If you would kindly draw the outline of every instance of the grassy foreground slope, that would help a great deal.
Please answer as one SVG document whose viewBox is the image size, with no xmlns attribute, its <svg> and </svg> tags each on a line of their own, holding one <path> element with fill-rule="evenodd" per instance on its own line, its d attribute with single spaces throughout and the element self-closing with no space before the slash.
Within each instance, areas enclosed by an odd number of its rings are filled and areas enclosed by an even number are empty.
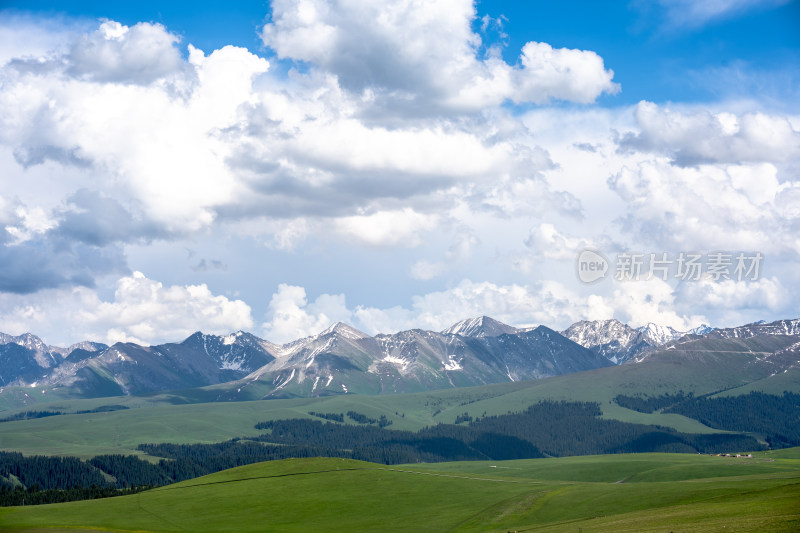
<svg viewBox="0 0 800 533">
<path fill-rule="evenodd" d="M 294 459 L 246 466 L 131 496 L 35 507 L 0 509 L 0 530 L 38 532 L 75 530 L 139 531 L 531 531 L 797 531 L 800 527 L 800 461 L 790 452 L 775 458 L 760 454 L 750 460 L 679 454 L 652 454 L 582 457 L 496 462 L 449 463 L 391 467 L 341 459 Z"/>
</svg>

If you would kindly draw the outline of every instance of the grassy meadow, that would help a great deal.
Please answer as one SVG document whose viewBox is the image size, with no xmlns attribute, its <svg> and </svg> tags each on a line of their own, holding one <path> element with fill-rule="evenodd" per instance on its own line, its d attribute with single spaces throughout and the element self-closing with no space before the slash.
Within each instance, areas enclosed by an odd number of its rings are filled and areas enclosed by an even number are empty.
<svg viewBox="0 0 800 533">
<path fill-rule="evenodd" d="M 797 449 L 756 454 L 752 459 L 679 454 L 645 454 L 577 457 L 491 462 L 469 462 L 388 466 L 341 459 L 294 459 L 249 465 L 130 496 L 91 501 L 0 509 L 0 530 L 33 532 L 68 531 L 525 531 L 795 531 L 800 529 L 800 453 Z"/>
</svg>

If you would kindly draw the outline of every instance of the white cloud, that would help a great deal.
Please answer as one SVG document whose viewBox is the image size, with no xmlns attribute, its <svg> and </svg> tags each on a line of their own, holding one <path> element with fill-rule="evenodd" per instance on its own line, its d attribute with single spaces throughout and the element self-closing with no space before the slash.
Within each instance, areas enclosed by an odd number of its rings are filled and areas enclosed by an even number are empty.
<svg viewBox="0 0 800 533">
<path fill-rule="evenodd" d="M 3 228 L 12 238 L 8 245 L 17 245 L 43 234 L 57 225 L 56 221 L 47 213 L 43 209 L 38 207 L 28 208 L 23 205 L 18 205 L 14 210 L 13 223 L 9 223 Z M 2 213 L 0 213 L 0 224 L 3 220 Z"/>
<path fill-rule="evenodd" d="M 679 285 L 676 289 L 675 309 L 679 312 L 687 312 L 700 313 L 713 318 L 713 324 L 718 327 L 730 327 L 764 319 L 795 318 L 797 313 L 796 306 L 797 292 L 794 286 L 783 284 L 778 277 L 773 276 L 751 281 L 726 280 L 717 282 L 707 280 Z"/>
<path fill-rule="evenodd" d="M 136 272 L 131 276 L 118 280 L 113 302 L 101 302 L 90 320 L 110 324 L 107 335 L 108 340 L 123 340 L 149 343 L 159 339 L 180 339 L 200 329 L 208 333 L 223 333 L 233 330 L 250 328 L 253 324 L 249 306 L 240 300 L 230 300 L 223 296 L 213 295 L 205 284 L 197 285 L 164 287 L 162 283 L 147 279 L 142 273 Z"/>
<path fill-rule="evenodd" d="M 250 307 L 241 300 L 232 300 L 220 295 L 214 295 L 205 284 L 181 286 L 165 286 L 136 272 L 117 281 L 113 299 L 108 301 L 101 299 L 96 291 L 86 288 L 44 291 L 24 298 L 8 295 L 0 296 L 0 321 L 5 329 L 15 333 L 32 331 L 51 343 L 69 344 L 78 340 L 89 339 L 108 343 L 119 342 L 133 342 L 148 344 L 180 341 L 198 329 L 208 333 L 222 334 L 241 329 L 247 329 L 253 326 Z"/>
<path fill-rule="evenodd" d="M 399 211 L 383 211 L 372 214 L 339 218 L 334 222 L 335 230 L 346 238 L 352 238 L 364 244 L 371 246 L 398 246 L 413 247 L 417 246 L 422 242 L 420 234 L 434 228 L 438 221 L 439 217 L 432 215 L 424 215 L 407 208 Z"/>
<path fill-rule="evenodd" d="M 321 332 L 335 322 L 348 320 L 352 314 L 346 308 L 344 295 L 332 295 L 326 294 L 320 295 L 314 302 L 308 303 L 305 288 L 286 284 L 280 284 L 277 293 L 273 294 L 269 304 L 268 319 L 262 326 L 264 337 L 272 342 L 281 343 L 287 342 Z"/>
<path fill-rule="evenodd" d="M 147 84 L 179 72 L 183 66 L 180 54 L 175 45 L 179 39 L 176 35 L 168 33 L 161 24 L 139 23 L 130 28 L 115 21 L 107 20 L 101 23 L 99 29 L 92 33 L 84 35 L 74 44 L 66 57 L 69 74 L 97 81 Z"/>
<path fill-rule="evenodd" d="M 0 15 L 0 68 L 9 61 L 15 59 L 35 59 L 43 61 L 55 50 L 66 50 L 74 38 L 75 32 L 83 30 L 78 23 L 55 17 L 44 20 L 20 12 L 2 11 Z"/>
<path fill-rule="evenodd" d="M 614 72 L 605 70 L 602 58 L 594 52 L 563 48 L 554 50 L 548 43 L 529 42 L 522 49 L 521 62 L 523 67 L 518 74 L 517 87 L 512 99 L 517 102 L 547 103 L 551 100 L 565 100 L 583 103 L 591 103 L 604 92 L 614 94 L 621 88 L 611 81 Z"/>
<path fill-rule="evenodd" d="M 621 282 L 612 295 L 595 301 L 600 305 L 609 309 L 613 309 L 613 317 L 634 327 L 639 327 L 651 322 L 656 324 L 669 326 L 679 331 L 685 331 L 709 321 L 706 317 L 695 313 L 692 308 L 687 309 L 688 314 L 680 314 L 675 309 L 675 303 L 676 297 L 674 288 L 668 283 L 658 278 L 644 280 Z"/>
<path fill-rule="evenodd" d="M 794 130 L 787 117 L 757 113 L 745 113 L 738 116 L 731 113 L 713 113 L 703 110 L 693 110 L 687 113 L 664 108 L 649 102 L 641 102 L 636 106 L 635 115 L 640 132 L 622 137 L 621 147 L 653 152 L 670 156 L 680 165 L 692 165 L 706 163 L 781 162 L 800 158 L 800 131 Z"/>
<path fill-rule="evenodd" d="M 789 207 L 798 196 L 797 185 L 790 183 L 778 184 L 775 166 L 770 164 L 725 166 L 717 165 L 703 165 L 693 168 L 676 167 L 663 161 L 647 161 L 634 168 L 626 168 L 608 180 L 610 188 L 618 193 L 627 203 L 626 213 L 619 219 L 621 229 L 651 247 L 661 247 L 663 251 L 722 250 L 758 251 L 776 253 L 790 252 L 800 254 L 800 244 L 789 229 L 798 226 L 797 210 Z"/>
<path fill-rule="evenodd" d="M 522 178 L 514 179 L 506 176 L 496 181 L 489 191 L 477 197 L 477 202 L 484 208 L 495 211 L 507 216 L 528 216 L 549 211 L 576 217 L 580 215 L 582 207 L 581 201 L 574 195 L 565 191 L 554 191 L 545 179 L 538 178 Z"/>
<path fill-rule="evenodd" d="M 235 188 L 234 179 L 224 160 L 229 150 L 218 132 L 242 119 L 237 114 L 240 106 L 252 97 L 252 78 L 268 69 L 268 63 L 243 49 L 226 47 L 207 56 L 191 48 L 190 63 L 182 62 L 178 70 L 185 74 L 193 88 L 186 98 L 175 97 L 170 86 L 143 86 L 104 82 L 119 69 L 150 80 L 165 73 L 167 66 L 147 63 L 157 71 L 129 71 L 128 56 L 143 48 L 160 57 L 165 56 L 164 45 L 177 54 L 171 43 L 176 39 L 159 25 L 136 26 L 127 30 L 104 21 L 100 31 L 104 37 L 90 36 L 114 43 L 111 52 L 90 55 L 108 63 L 91 67 L 103 70 L 105 78 L 86 75 L 91 70 L 68 54 L 53 63 L 64 65 L 65 72 L 27 71 L 24 66 L 12 63 L 2 71 L 6 82 L 0 91 L 0 141 L 13 147 L 16 159 L 26 167 L 52 160 L 68 166 L 84 167 L 88 175 L 99 178 L 95 185 L 115 197 L 124 197 L 165 227 L 166 232 L 180 232 L 201 229 L 214 221 L 214 206 L 231 201 Z M 72 78 L 64 76 L 80 65 L 81 73 Z M 116 39 L 134 39 L 121 45 Z M 173 70 L 173 59 L 164 59 Z M 131 33 L 146 33 L 135 39 Z"/>
<path fill-rule="evenodd" d="M 681 298 L 687 303 L 691 302 L 699 307 L 723 309 L 748 310 L 756 310 L 776 312 L 785 307 L 789 301 L 789 295 L 787 290 L 776 277 L 772 277 L 749 281 L 725 280 L 716 282 L 705 280 L 695 283 L 687 283 L 682 285 L 680 290 Z"/>
<path fill-rule="evenodd" d="M 52 162 L 60 166 L 84 169 L 75 179 L 92 178 L 92 188 L 119 201 L 124 198 L 125 207 L 162 226 L 162 236 L 203 230 L 219 218 L 323 216 L 354 216 L 354 212 L 398 211 L 438 194 L 439 203 L 452 203 L 454 194 L 440 194 L 456 186 L 480 200 L 499 175 L 508 186 L 525 180 L 550 163 L 543 151 L 522 146 L 517 137 L 526 133 L 513 118 L 498 112 L 464 122 L 460 116 L 405 124 L 363 119 L 367 99 L 342 89 L 334 76 L 312 72 L 286 80 L 270 76 L 254 80 L 268 71 L 269 63 L 244 49 L 227 46 L 208 55 L 189 45 L 188 62 L 178 58 L 177 37 L 158 24 L 140 24 L 129 27 L 105 20 L 96 31 L 79 36 L 73 47 L 48 59 L 46 68 L 35 68 L 26 61 L 9 64 L 0 72 L 5 82 L 0 91 L 0 142 L 12 148 L 17 162 L 27 169 Z M 134 51 L 141 49 L 163 60 L 143 62 L 152 70 L 136 69 Z M 533 194 L 549 194 L 548 188 L 539 182 Z"/>
<path fill-rule="evenodd" d="M 616 318 L 635 327 L 651 322 L 684 330 L 709 322 L 715 325 L 735 325 L 763 317 L 791 313 L 792 296 L 777 278 L 763 278 L 754 282 L 687 282 L 675 287 L 661 280 L 616 282 L 608 294 L 581 294 L 556 281 L 544 281 L 527 285 L 464 281 L 450 288 L 412 297 L 411 305 L 383 308 L 359 305 L 348 309 L 344 294 L 321 294 L 310 302 L 304 287 L 280 284 L 270 300 L 267 316 L 258 333 L 269 341 L 281 343 L 316 334 L 338 321 L 347 322 L 370 334 L 389 333 L 415 328 L 438 331 L 469 316 L 488 315 L 507 323 L 523 327 L 541 324 L 560 331 L 576 321 Z M 30 297 L 21 298 L 6 294 L 0 296 L 0 321 L 5 332 L 16 334 L 32 330 L 50 343 L 66 345 L 83 338 L 110 343 L 119 341 L 151 344 L 180 341 L 197 330 L 219 334 L 254 327 L 250 308 L 244 302 L 212 294 L 205 285 L 167 287 L 138 273 L 119 279 L 112 301 L 103 301 L 94 290 L 85 288 L 44 291 Z"/>
<path fill-rule="evenodd" d="M 278 0 L 272 3 L 272 15 L 262 32 L 262 40 L 281 57 L 307 62 L 336 75 L 344 87 L 357 92 L 368 88 L 398 104 L 404 100 L 430 105 L 474 110 L 499 104 L 508 98 L 517 102 L 545 103 L 554 100 L 567 100 L 585 103 L 591 102 L 604 92 L 615 94 L 620 88 L 611 81 L 614 72 L 605 70 L 602 60 L 595 52 L 552 48 L 548 44 L 532 42 L 523 47 L 519 66 L 511 66 L 494 55 L 482 60 L 476 56 L 482 39 L 470 29 L 476 14 L 472 0 L 400 0 L 338 1 L 306 0 L 299 2 Z"/>
</svg>

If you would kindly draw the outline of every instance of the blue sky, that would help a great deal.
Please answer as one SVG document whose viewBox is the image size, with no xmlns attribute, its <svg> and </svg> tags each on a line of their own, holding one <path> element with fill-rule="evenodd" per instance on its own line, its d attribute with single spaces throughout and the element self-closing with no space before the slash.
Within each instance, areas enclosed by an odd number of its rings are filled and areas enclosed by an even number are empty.
<svg viewBox="0 0 800 533">
<path fill-rule="evenodd" d="M 439 329 L 468 316 L 487 314 L 515 325 L 543 324 L 562 329 L 575 320 L 617 318 L 637 326 L 651 321 L 685 330 L 704 322 L 717 326 L 797 316 L 800 214 L 800 1 L 523 2 L 451 0 L 431 2 L 284 1 L 207 3 L 1 2 L 0 9 L 0 224 L 6 228 L 0 242 L 0 331 L 16 334 L 31 330 L 53 343 L 99 340 L 174 341 L 196 330 L 220 333 L 241 329 L 281 342 L 323 329 L 338 319 L 372 333 L 416 327 Z M 575 258 L 585 248 L 597 249 L 612 261 L 628 253 L 661 254 L 764 253 L 763 269 L 756 280 L 607 279 L 587 286 L 575 276 Z"/>
</svg>

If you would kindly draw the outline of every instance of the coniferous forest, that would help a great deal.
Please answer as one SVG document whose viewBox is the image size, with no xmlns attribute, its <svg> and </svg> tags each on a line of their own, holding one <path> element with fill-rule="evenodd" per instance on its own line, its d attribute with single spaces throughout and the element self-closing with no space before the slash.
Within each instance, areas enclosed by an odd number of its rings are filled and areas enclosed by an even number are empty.
<svg viewBox="0 0 800 533">
<path fill-rule="evenodd" d="M 675 394 L 667 394 L 653 397 L 617 395 L 614 400 L 621 406 L 648 414 L 660 410 L 665 413 L 680 414 L 699 421 L 709 427 L 731 431 L 761 434 L 773 449 L 800 445 L 800 394 L 785 392 L 781 395 L 772 395 L 754 391 L 746 395 L 730 396 L 705 395 L 696 397 L 691 394 L 685 395 L 682 391 Z"/>
</svg>

